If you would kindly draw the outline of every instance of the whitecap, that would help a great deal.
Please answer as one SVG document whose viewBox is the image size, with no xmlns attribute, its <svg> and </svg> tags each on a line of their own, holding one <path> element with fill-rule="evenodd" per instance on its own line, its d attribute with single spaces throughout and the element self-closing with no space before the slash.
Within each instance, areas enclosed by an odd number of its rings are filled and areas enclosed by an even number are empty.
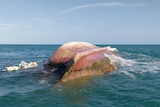
<svg viewBox="0 0 160 107">
<path fill-rule="evenodd" d="M 136 78 L 136 76 L 130 72 L 128 71 L 121 70 L 120 73 L 124 73 L 123 74 L 128 76 L 132 78 Z"/>
<path fill-rule="evenodd" d="M 47 83 L 47 80 L 45 79 L 41 79 L 43 80 L 39 80 L 39 84 L 43 84 Z"/>
<path fill-rule="evenodd" d="M 156 62 L 137 62 L 137 69 L 139 69 L 139 72 L 145 73 L 146 72 L 158 73 L 159 70 L 160 72 L 160 62 L 154 61 Z"/>
<path fill-rule="evenodd" d="M 107 46 L 107 49 L 113 52 L 118 52 L 118 49 L 116 48 L 112 48 L 111 46 Z"/>
<path fill-rule="evenodd" d="M 122 67 L 127 66 L 131 66 L 136 62 L 134 61 L 129 59 L 125 59 L 117 55 L 111 54 L 104 54 L 105 56 L 106 57 L 110 59 L 112 65 L 114 65 L 116 67 Z"/>
</svg>

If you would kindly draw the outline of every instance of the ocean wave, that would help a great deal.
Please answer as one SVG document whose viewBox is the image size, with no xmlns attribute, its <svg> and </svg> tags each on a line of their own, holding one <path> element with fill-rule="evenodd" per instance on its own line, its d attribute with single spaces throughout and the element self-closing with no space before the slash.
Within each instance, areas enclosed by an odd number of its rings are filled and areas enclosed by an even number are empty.
<svg viewBox="0 0 160 107">
<path fill-rule="evenodd" d="M 136 65 L 138 69 L 139 68 L 141 72 L 149 72 L 158 73 L 159 70 L 160 72 L 160 59 L 159 58 L 155 58 L 155 57 L 143 54 L 139 54 L 137 55 L 138 59 L 135 61 L 137 61 Z"/>
<path fill-rule="evenodd" d="M 121 68 L 117 70 L 117 72 L 125 75 L 131 78 L 136 78 L 138 74 L 139 75 L 143 76 L 147 73 L 152 73 L 157 74 L 155 73 L 160 73 L 160 59 L 155 58 L 151 56 L 143 54 L 137 54 L 129 53 L 125 52 L 125 55 L 129 55 L 130 56 L 134 55 L 135 56 L 131 58 L 133 59 L 127 59 L 119 57 L 116 57 L 115 60 L 119 62 L 121 66 Z M 124 57 L 124 54 L 123 55 Z"/>
<path fill-rule="evenodd" d="M 124 75 L 131 77 L 129 78 L 131 78 L 135 79 L 136 77 L 136 75 L 128 71 L 121 70 L 121 71 L 118 72 L 125 74 Z"/>
<path fill-rule="evenodd" d="M 114 67 L 122 67 L 127 66 L 131 66 L 136 62 L 133 60 L 129 59 L 125 59 L 117 55 L 115 55 L 109 54 L 111 55 L 107 54 L 103 54 L 110 59 L 111 63 L 112 64 L 116 66 Z"/>
</svg>

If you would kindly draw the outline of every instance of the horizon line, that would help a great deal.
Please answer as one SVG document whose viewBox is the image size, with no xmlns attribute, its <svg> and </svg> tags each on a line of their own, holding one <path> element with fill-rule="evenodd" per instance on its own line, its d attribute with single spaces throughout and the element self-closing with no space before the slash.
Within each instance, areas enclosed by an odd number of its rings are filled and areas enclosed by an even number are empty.
<svg viewBox="0 0 160 107">
<path fill-rule="evenodd" d="M 127 43 L 122 43 L 124 44 L 120 43 L 92 43 L 90 44 L 99 45 L 160 45 L 159 43 L 129 43 L 131 44 Z M 0 44 L 1 45 L 62 45 L 66 43 L 52 43 L 54 44 L 50 43 L 49 44 L 43 43 L 30 43 L 26 44 L 18 43 L 10 43 L 12 44 L 7 43 L 4 43 Z"/>
</svg>

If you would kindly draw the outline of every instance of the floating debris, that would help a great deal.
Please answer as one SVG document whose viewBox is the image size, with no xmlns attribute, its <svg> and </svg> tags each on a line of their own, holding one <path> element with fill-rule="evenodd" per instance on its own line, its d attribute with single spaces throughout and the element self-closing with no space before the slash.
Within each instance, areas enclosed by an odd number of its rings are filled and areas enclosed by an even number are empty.
<svg viewBox="0 0 160 107">
<path fill-rule="evenodd" d="M 11 72 L 14 71 L 22 69 L 26 69 L 36 67 L 38 66 L 38 63 L 36 62 L 30 62 L 28 63 L 24 61 L 21 61 L 18 66 L 11 66 L 5 67 L 5 71 Z"/>
</svg>

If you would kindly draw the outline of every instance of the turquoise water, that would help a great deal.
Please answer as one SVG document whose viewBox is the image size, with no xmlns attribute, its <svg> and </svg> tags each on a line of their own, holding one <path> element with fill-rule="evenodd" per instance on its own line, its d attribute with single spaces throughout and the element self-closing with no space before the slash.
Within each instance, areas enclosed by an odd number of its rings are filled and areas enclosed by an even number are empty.
<svg viewBox="0 0 160 107">
<path fill-rule="evenodd" d="M 52 54 L 60 45 L 0 45 L 0 101 L 0 107 L 160 107 L 160 49 L 160 45 L 111 45 L 119 50 L 119 54 L 125 59 L 121 67 L 117 70 L 103 76 L 89 77 L 82 78 L 74 80 L 64 84 L 59 83 L 55 85 L 55 78 L 51 76 L 47 75 L 42 72 L 42 68 L 43 64 Z M 14 65 L 18 64 L 21 60 L 28 61 L 35 61 L 39 64 L 38 68 L 34 68 L 25 70 L 21 70 L 10 73 L 4 72 L 3 70 L 6 66 L 10 65 Z"/>
</svg>

